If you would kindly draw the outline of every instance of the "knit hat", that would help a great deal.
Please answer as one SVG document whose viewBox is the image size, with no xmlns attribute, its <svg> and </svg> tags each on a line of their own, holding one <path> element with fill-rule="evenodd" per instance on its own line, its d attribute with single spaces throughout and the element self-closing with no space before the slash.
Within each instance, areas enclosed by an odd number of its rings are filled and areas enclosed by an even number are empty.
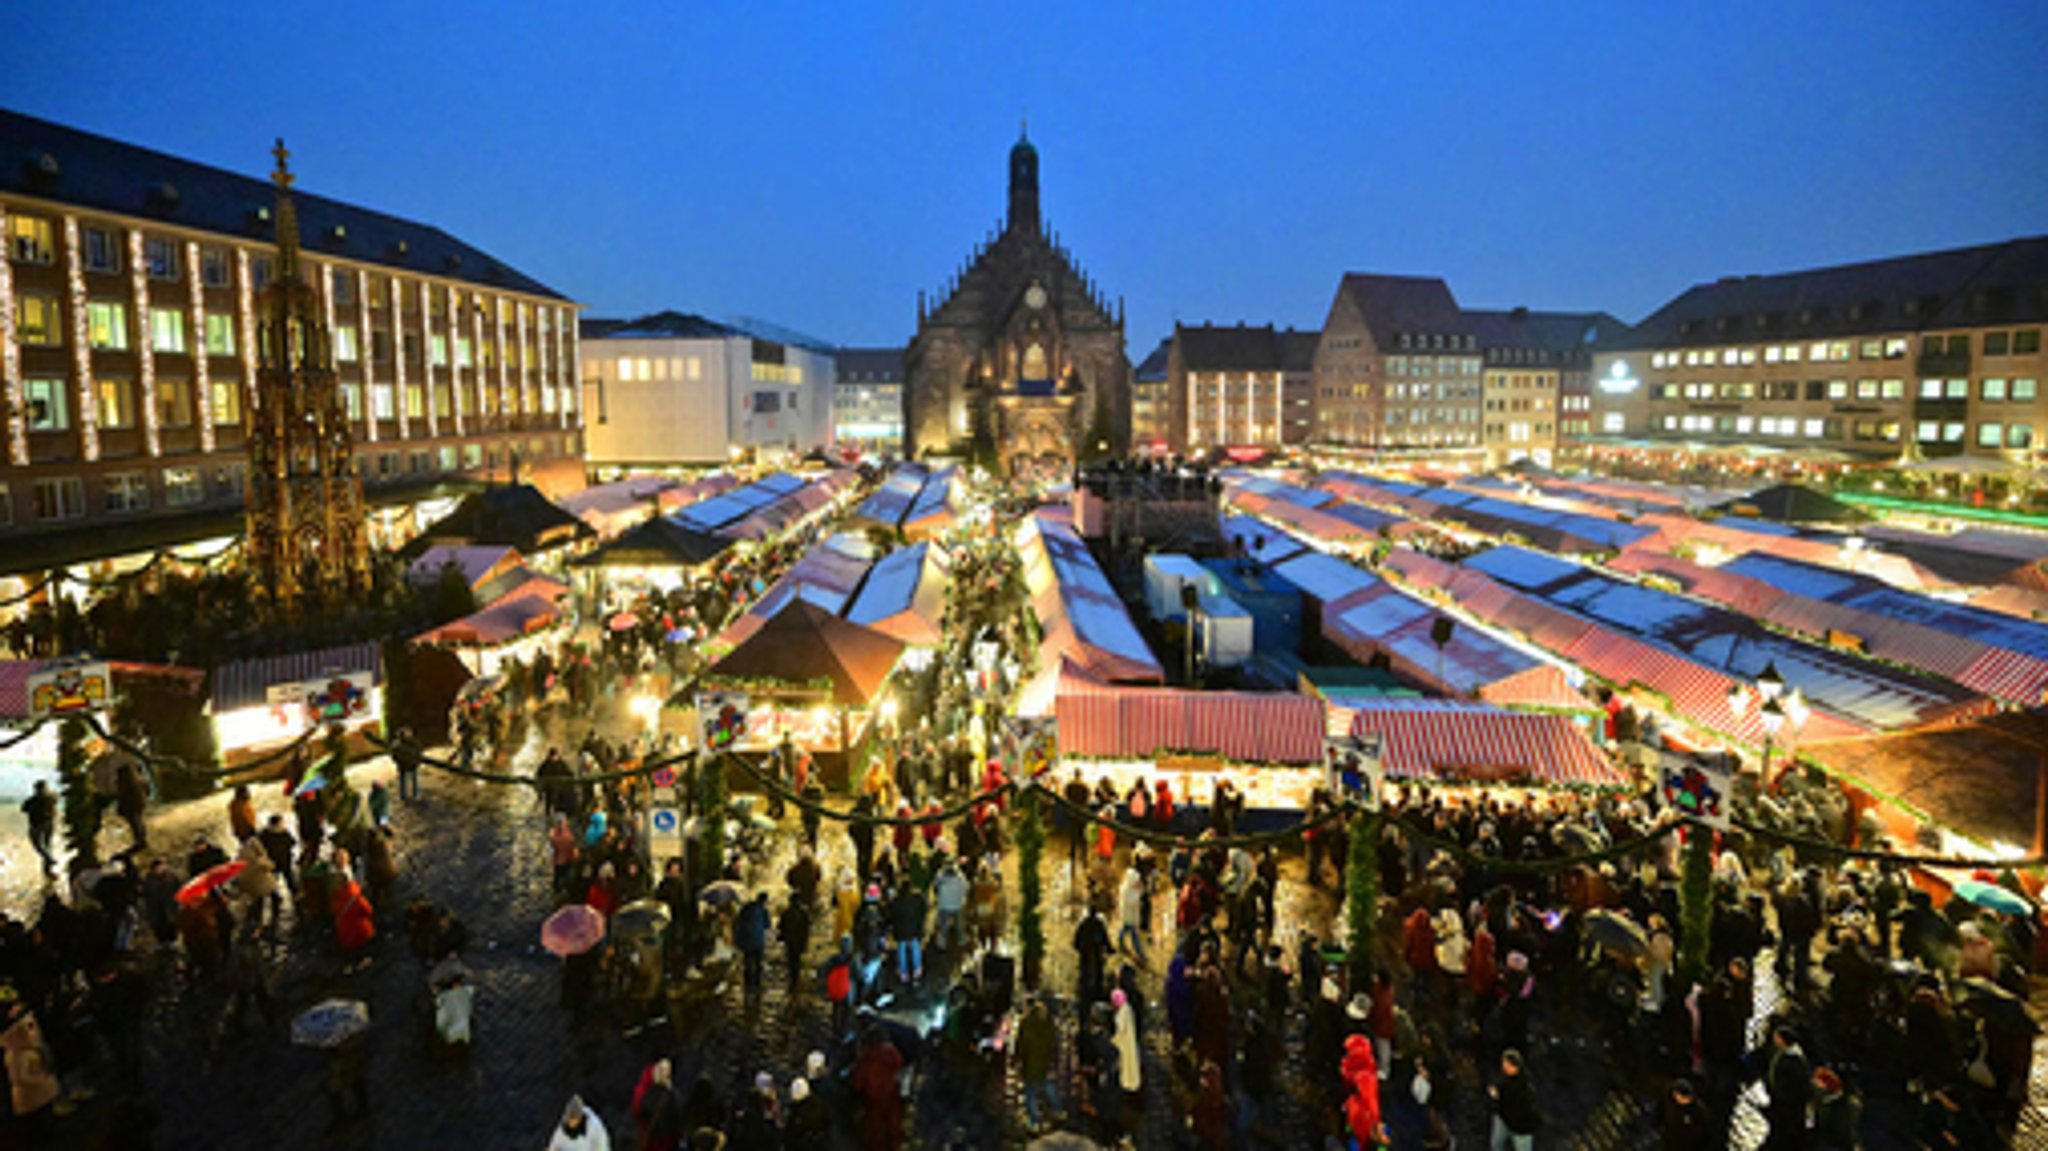
<svg viewBox="0 0 2048 1151">
<path fill-rule="evenodd" d="M 1113 989 L 1110 996 L 1112 1005 L 1117 1008 L 1122 1008 L 1127 1003 L 1127 997 L 1125 992 L 1121 988 Z"/>
<path fill-rule="evenodd" d="M 572 1095 L 565 1108 L 562 1120 L 564 1125 L 578 1121 L 584 1117 L 586 1108 L 580 1095 Z"/>
<path fill-rule="evenodd" d="M 1526 971 L 1529 966 L 1528 956 L 1519 951 L 1510 951 L 1506 958 L 1506 966 L 1512 971 Z"/>
<path fill-rule="evenodd" d="M 1369 1017 L 1371 1009 L 1369 998 L 1365 993 L 1361 992 L 1353 996 L 1346 1010 L 1347 1016 L 1354 1020 L 1365 1020 Z"/>
<path fill-rule="evenodd" d="M 1335 978 L 1327 975 L 1321 980 L 1320 991 L 1323 999 L 1330 1002 L 1338 1002 L 1341 998 L 1341 987 Z"/>
<path fill-rule="evenodd" d="M 791 1081 L 788 1090 L 789 1100 L 793 1103 L 798 1103 L 808 1099 L 810 1092 L 808 1081 L 802 1077 L 797 1077 Z"/>
<path fill-rule="evenodd" d="M 775 1087 L 775 1081 L 772 1075 L 765 1070 L 758 1073 L 754 1081 L 754 1085 L 757 1091 L 766 1094 L 773 1094 Z"/>
<path fill-rule="evenodd" d="M 865 894 L 865 898 L 871 900 L 879 900 L 881 897 L 881 891 L 878 884 L 870 884 L 867 888 Z"/>
<path fill-rule="evenodd" d="M 813 1051 L 808 1056 L 806 1062 L 806 1076 L 810 1078 L 818 1078 L 825 1073 L 827 1066 L 826 1057 L 822 1051 Z"/>
</svg>

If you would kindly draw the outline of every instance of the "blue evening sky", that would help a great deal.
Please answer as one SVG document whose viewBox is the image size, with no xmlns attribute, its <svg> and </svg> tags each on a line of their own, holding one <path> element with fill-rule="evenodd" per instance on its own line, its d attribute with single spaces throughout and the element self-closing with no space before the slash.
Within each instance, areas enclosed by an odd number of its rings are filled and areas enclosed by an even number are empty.
<svg viewBox="0 0 2048 1151">
<path fill-rule="evenodd" d="M 1465 305 L 1605 309 L 1633 322 L 1696 281 L 2048 233 L 2048 4 L 2033 0 L 1949 4 L 1887 0 L 1648 0 L 1575 4 L 1468 0 L 1386 3 L 687 3 L 682 0 L 276 3 L 218 0 L 0 4 L 0 105 L 256 175 L 267 171 L 271 136 L 286 135 L 305 188 L 439 225 L 609 316 L 666 308 L 759 316 L 839 343 L 900 343 L 913 331 L 916 290 L 937 286 L 1004 211 L 1005 157 L 1025 111 L 1041 152 L 1044 213 L 1108 293 L 1127 297 L 1133 360 L 1181 320 L 1319 325 L 1342 271 L 1442 274 Z"/>
</svg>

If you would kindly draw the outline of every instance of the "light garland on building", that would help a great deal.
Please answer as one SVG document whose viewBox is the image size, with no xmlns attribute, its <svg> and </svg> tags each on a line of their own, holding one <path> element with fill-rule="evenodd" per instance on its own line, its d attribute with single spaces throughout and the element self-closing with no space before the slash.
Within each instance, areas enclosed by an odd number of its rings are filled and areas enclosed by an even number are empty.
<svg viewBox="0 0 2048 1151">
<path fill-rule="evenodd" d="M 488 427 L 491 413 L 486 397 L 488 382 L 485 378 L 483 367 L 483 306 L 480 298 L 472 296 L 468 317 L 472 344 L 471 373 L 477 408 L 477 413 L 484 427 Z"/>
<path fill-rule="evenodd" d="M 507 345 L 505 329 L 506 302 L 501 296 L 494 304 L 493 324 L 497 378 L 497 412 L 509 427 L 510 421 L 509 349 Z"/>
<path fill-rule="evenodd" d="M 518 414 L 523 428 L 526 415 L 532 410 L 529 382 L 528 307 L 524 302 L 517 305 L 517 347 L 519 362 L 518 392 L 519 398 Z"/>
<path fill-rule="evenodd" d="M 184 248 L 190 299 L 191 331 L 188 346 L 193 365 L 195 415 L 198 421 L 200 452 L 211 453 L 215 448 L 216 442 L 210 384 L 210 349 L 207 342 L 207 316 L 204 296 L 200 249 L 197 241 L 188 241 Z"/>
<path fill-rule="evenodd" d="M 373 377 L 372 333 L 369 300 L 369 273 L 360 269 L 355 272 L 358 319 L 358 334 L 356 346 L 357 362 L 364 393 L 364 424 L 367 442 L 379 441 L 379 416 L 375 400 L 375 384 Z"/>
<path fill-rule="evenodd" d="M 569 360 L 567 364 L 568 378 L 565 382 L 562 427 L 572 431 L 580 426 L 580 416 L 572 414 L 580 409 L 580 381 L 577 377 L 577 368 L 580 363 L 580 330 L 572 323 L 566 323 Z M 578 454 L 572 444 L 571 454 Z"/>
<path fill-rule="evenodd" d="M 98 416 L 92 369 L 87 295 L 80 251 L 80 228 L 76 217 L 67 215 L 64 220 L 67 273 L 73 334 L 74 380 L 77 392 L 81 454 L 86 463 L 100 459 Z"/>
<path fill-rule="evenodd" d="M 143 234 L 138 228 L 128 231 L 128 253 L 138 336 L 136 351 L 138 370 L 137 402 L 140 412 L 146 452 L 151 459 L 162 455 L 160 415 L 155 383 L 153 325 Z"/>
<path fill-rule="evenodd" d="M 452 284 L 446 287 L 447 335 L 444 340 L 448 350 L 448 367 L 450 379 L 451 403 L 451 415 L 454 426 L 454 434 L 459 437 L 465 435 L 462 364 L 457 334 L 460 330 L 459 296 Z"/>
<path fill-rule="evenodd" d="M 429 438 L 436 438 L 440 435 L 438 407 L 436 400 L 436 377 L 433 350 L 430 304 L 431 285 L 421 280 L 418 290 L 423 369 L 423 382 L 424 408 Z"/>
<path fill-rule="evenodd" d="M 236 251 L 238 304 L 240 338 L 238 349 L 243 371 L 241 386 L 243 393 L 243 426 L 245 430 L 249 427 L 250 413 L 260 407 L 261 395 L 257 385 L 257 336 L 254 315 L 254 292 L 251 278 L 252 264 L 247 250 L 238 247 Z"/>
<path fill-rule="evenodd" d="M 402 324 L 402 304 L 403 282 L 394 276 L 390 282 L 391 289 L 389 294 L 390 322 L 393 344 L 395 407 L 400 439 L 410 439 L 409 395 L 404 352 L 404 330 Z"/>
<path fill-rule="evenodd" d="M 29 462 L 27 434 L 26 403 L 19 350 L 16 338 L 16 319 L 11 267 L 11 252 L 0 252 L 0 388 L 4 388 L 10 461 L 19 467 Z M 8 236 L 8 221 L 5 206 L 0 204 L 0 237 Z"/>
</svg>

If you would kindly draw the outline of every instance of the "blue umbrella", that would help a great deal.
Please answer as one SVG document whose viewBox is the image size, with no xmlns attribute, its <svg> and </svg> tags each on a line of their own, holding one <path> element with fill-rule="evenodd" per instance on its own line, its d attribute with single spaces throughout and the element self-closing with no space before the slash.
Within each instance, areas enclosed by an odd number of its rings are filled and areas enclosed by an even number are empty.
<svg viewBox="0 0 2048 1151">
<path fill-rule="evenodd" d="M 368 1008 L 362 1001 L 347 999 L 330 999 L 311 1008 L 294 1019 L 290 1031 L 292 1042 L 297 1045 L 325 1048 L 335 1047 L 369 1028 Z"/>
<path fill-rule="evenodd" d="M 2033 907 L 2027 900 L 2006 888 L 1977 880 L 1965 880 L 1955 885 L 1953 891 L 1955 895 L 1977 906 L 2003 914 L 2018 916 L 2025 916 L 2032 913 Z"/>
</svg>

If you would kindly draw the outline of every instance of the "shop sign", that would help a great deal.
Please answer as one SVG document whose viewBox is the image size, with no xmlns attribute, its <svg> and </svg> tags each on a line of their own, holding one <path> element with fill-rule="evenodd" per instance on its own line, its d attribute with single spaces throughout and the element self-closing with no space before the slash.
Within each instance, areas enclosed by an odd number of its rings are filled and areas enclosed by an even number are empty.
<svg viewBox="0 0 2048 1151">
<path fill-rule="evenodd" d="M 1369 810 L 1377 810 L 1380 804 L 1384 781 L 1383 752 L 1383 736 L 1376 731 L 1326 739 L 1325 769 L 1340 793 L 1361 800 Z"/>
<path fill-rule="evenodd" d="M 1730 799 L 1732 784 L 1731 758 L 1724 756 L 1709 757 L 1664 757 L 1658 767 L 1658 793 L 1666 809 L 1720 831 L 1730 827 Z"/>
<path fill-rule="evenodd" d="M 77 662 L 57 665 L 31 675 L 27 680 L 30 714 L 36 718 L 90 712 L 112 704 L 111 666 L 105 662 Z"/>
<path fill-rule="evenodd" d="M 680 811 L 676 806 L 656 804 L 649 808 L 647 838 L 651 855 L 657 859 L 679 856 L 682 852 L 683 837 Z"/>
<path fill-rule="evenodd" d="M 746 694 L 735 692 L 704 692 L 697 695 L 697 710 L 700 729 L 700 747 L 709 752 L 730 750 L 743 741 L 747 733 L 750 699 Z"/>
</svg>

